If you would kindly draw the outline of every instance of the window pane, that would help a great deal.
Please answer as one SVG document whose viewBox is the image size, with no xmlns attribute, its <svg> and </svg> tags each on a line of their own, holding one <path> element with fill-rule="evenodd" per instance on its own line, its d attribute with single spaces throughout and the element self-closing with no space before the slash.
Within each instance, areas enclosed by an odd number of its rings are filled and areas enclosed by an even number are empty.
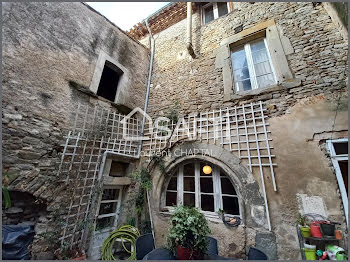
<svg viewBox="0 0 350 262">
<path fill-rule="evenodd" d="M 250 78 L 248 67 L 243 67 L 245 68 L 239 69 L 234 71 L 234 77 L 235 81 L 240 81 L 245 80 Z"/>
<path fill-rule="evenodd" d="M 213 6 L 212 5 L 204 9 L 204 14 L 205 18 L 204 21 L 205 19 L 205 24 L 215 19 L 214 18 Z"/>
<path fill-rule="evenodd" d="M 111 213 L 115 213 L 117 204 L 117 202 L 112 202 L 114 203 L 101 203 L 99 211 L 99 215 L 107 214 Z"/>
<path fill-rule="evenodd" d="M 96 222 L 96 230 L 100 230 L 108 227 L 112 227 L 114 222 L 114 217 L 115 216 L 111 217 L 98 218 Z"/>
<path fill-rule="evenodd" d="M 241 49 L 234 51 L 231 56 L 232 60 L 233 69 L 235 70 L 239 69 L 243 67 L 247 67 L 248 66 L 247 62 L 246 55 L 244 48 L 241 48 Z"/>
<path fill-rule="evenodd" d="M 252 89 L 250 80 L 250 76 L 248 66 L 246 55 L 244 47 L 241 48 L 236 50 L 232 52 L 231 56 L 234 75 L 234 82 L 236 91 L 245 91 L 250 90 Z"/>
<path fill-rule="evenodd" d="M 214 196 L 212 195 L 201 195 L 201 209 L 205 211 L 210 211 L 214 212 Z"/>
<path fill-rule="evenodd" d="M 118 197 L 119 193 L 119 189 L 104 189 L 103 191 L 102 200 L 116 200 Z"/>
<path fill-rule="evenodd" d="M 262 49 L 264 50 L 255 51 L 257 52 L 252 52 L 252 55 L 254 64 L 265 62 L 270 60 L 269 59 L 266 49 Z"/>
<path fill-rule="evenodd" d="M 338 161 L 339 165 L 342 175 L 346 190 L 346 191 L 348 195 L 348 161 L 346 160 L 341 160 L 343 161 Z"/>
<path fill-rule="evenodd" d="M 226 2 L 217 2 L 218 12 L 219 17 L 220 17 L 227 14 L 228 13 L 227 4 Z"/>
<path fill-rule="evenodd" d="M 193 193 L 184 193 L 184 206 L 193 207 L 195 206 L 195 194 Z"/>
<path fill-rule="evenodd" d="M 272 72 L 271 67 L 269 61 L 264 62 L 260 63 L 254 65 L 256 74 L 256 76 L 259 76 L 267 74 Z"/>
<path fill-rule="evenodd" d="M 235 215 L 239 215 L 239 208 L 238 199 L 236 197 L 232 197 L 224 196 L 222 197 L 223 201 L 223 209 L 225 213 Z"/>
<path fill-rule="evenodd" d="M 275 84 L 275 80 L 273 75 L 272 68 L 269 58 L 267 49 L 266 48 L 265 43 L 263 40 L 258 42 L 253 43 L 250 45 L 252 53 L 252 55 L 254 66 L 257 82 L 259 88 L 262 88 Z"/>
<path fill-rule="evenodd" d="M 257 79 L 258 87 L 261 88 L 268 87 L 266 86 L 273 85 L 275 82 L 273 76 L 273 74 L 269 74 L 265 75 L 257 77 Z"/>
<path fill-rule="evenodd" d="M 194 163 L 191 163 L 184 165 L 183 175 L 186 176 L 194 176 Z"/>
<path fill-rule="evenodd" d="M 167 190 L 177 190 L 177 178 L 178 177 L 174 176 L 170 179 Z"/>
<path fill-rule="evenodd" d="M 245 91 L 250 90 L 252 89 L 250 80 L 246 80 L 242 81 L 238 81 L 236 82 L 235 80 L 235 86 L 237 91 Z"/>
<path fill-rule="evenodd" d="M 184 177 L 184 191 L 196 192 L 195 191 L 195 181 L 194 177 Z"/>
<path fill-rule="evenodd" d="M 166 195 L 166 206 L 176 206 L 177 204 L 177 193 L 175 192 L 167 192 Z"/>
<path fill-rule="evenodd" d="M 225 194 L 236 195 L 236 192 L 229 178 L 225 177 L 221 177 L 221 186 L 222 194 Z"/>
<path fill-rule="evenodd" d="M 251 51 L 253 52 L 257 52 L 255 51 L 261 50 L 266 48 L 265 45 L 264 41 L 262 40 L 263 41 L 256 42 L 251 44 Z"/>
<path fill-rule="evenodd" d="M 212 177 L 207 178 L 203 177 L 201 177 L 200 180 L 200 192 L 207 193 L 213 193 L 213 182 Z"/>
<path fill-rule="evenodd" d="M 336 155 L 347 154 L 348 154 L 348 143 L 346 142 L 344 143 L 333 143 Z"/>
</svg>

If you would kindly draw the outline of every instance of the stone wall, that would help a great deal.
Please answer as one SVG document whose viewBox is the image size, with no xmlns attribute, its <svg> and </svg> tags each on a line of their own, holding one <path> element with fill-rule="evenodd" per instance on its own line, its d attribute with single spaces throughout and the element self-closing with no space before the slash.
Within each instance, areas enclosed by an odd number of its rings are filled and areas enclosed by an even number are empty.
<svg viewBox="0 0 350 262">
<path fill-rule="evenodd" d="M 195 59 L 191 58 L 186 49 L 186 19 L 155 35 L 155 60 L 150 95 L 149 112 L 155 115 L 167 115 L 175 105 L 179 104 L 181 115 L 193 114 L 261 100 L 267 107 L 274 155 L 276 164 L 275 173 L 278 191 L 274 192 L 271 183 L 271 178 L 268 174 L 265 178 L 271 221 L 279 259 L 301 259 L 296 229 L 296 220 L 298 213 L 303 211 L 298 204 L 298 196 L 302 194 L 321 197 L 329 217 L 342 223 L 341 229 L 347 234 L 344 213 L 334 171 L 323 149 L 325 140 L 347 137 L 348 123 L 347 56 L 348 52 L 347 41 L 342 35 L 338 26 L 332 19 L 323 4 L 301 3 L 238 3 L 234 2 L 232 12 L 205 25 L 201 25 L 199 12 L 193 13 L 193 44 L 196 55 Z M 224 85 L 222 69 L 214 67 L 221 40 L 234 35 L 234 29 L 242 25 L 243 31 L 269 19 L 274 19 L 280 36 L 286 37 L 291 44 L 292 52 L 286 56 L 293 78 L 293 85 L 285 84 L 236 96 L 228 101 L 224 100 Z M 243 240 L 235 234 L 224 230 L 218 225 L 212 224 L 213 228 L 232 238 L 232 242 L 222 239 L 221 255 L 244 257 L 241 246 L 232 253 L 228 245 Z M 155 227 L 162 228 L 157 233 L 162 242 L 167 234 L 166 226 L 168 219 L 162 215 L 155 214 Z M 242 231 L 250 245 L 259 245 L 259 237 L 255 233 L 262 230 L 248 228 L 246 233 Z M 254 171 L 254 177 L 261 187 L 260 174 Z M 148 37 L 141 40 L 148 47 Z M 157 205 L 159 200 L 155 199 L 153 205 Z M 327 189 L 321 192 L 320 187 Z"/>
<path fill-rule="evenodd" d="M 62 150 L 63 136 L 72 125 L 74 120 L 72 116 L 78 104 L 101 103 L 107 107 L 114 107 L 120 112 L 126 108 L 143 107 L 149 63 L 149 51 L 143 46 L 129 37 L 104 17 L 82 3 L 3 3 L 3 39 L 2 112 L 2 139 L 3 171 L 11 174 L 9 189 L 30 193 L 38 199 L 46 202 L 49 213 L 60 206 L 56 204 L 68 200 L 64 192 L 64 186 L 56 179 L 59 154 Z M 121 105 L 114 104 L 93 94 L 89 90 L 98 57 L 102 51 L 130 71 L 127 89 L 128 96 Z M 45 253 L 45 244 L 33 246 L 34 258 L 51 258 L 52 254 Z"/>
<path fill-rule="evenodd" d="M 284 114 L 286 110 L 298 100 L 302 98 L 322 93 L 329 94 L 344 87 L 347 76 L 347 40 L 344 40 L 322 4 L 314 7 L 311 3 L 256 3 L 252 4 L 246 3 L 234 3 L 234 11 L 205 25 L 201 25 L 199 12 L 193 13 L 193 44 L 197 58 L 193 59 L 188 55 L 185 43 L 186 37 L 186 19 L 155 35 L 155 61 L 152 79 L 152 86 L 150 95 L 149 112 L 160 114 L 166 114 L 173 105 L 174 101 L 179 101 L 182 113 L 186 114 L 215 109 L 226 106 L 257 100 L 267 101 L 268 104 L 276 104 L 276 109 L 272 115 Z M 224 102 L 223 91 L 223 81 L 221 69 L 215 69 L 215 59 L 222 40 L 234 34 L 234 29 L 242 24 L 244 30 L 268 19 L 274 19 L 276 23 L 280 34 L 288 38 L 294 50 L 293 54 L 287 55 L 288 64 L 295 78 L 301 80 L 300 85 L 293 88 L 278 88 L 269 90 L 253 97 L 248 95 L 228 102 Z M 140 41 L 148 46 L 148 37 Z"/>
</svg>

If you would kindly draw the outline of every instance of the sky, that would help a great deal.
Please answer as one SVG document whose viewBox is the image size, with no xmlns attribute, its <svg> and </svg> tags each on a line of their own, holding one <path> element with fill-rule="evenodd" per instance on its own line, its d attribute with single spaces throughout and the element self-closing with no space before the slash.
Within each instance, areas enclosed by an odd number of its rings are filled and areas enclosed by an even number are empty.
<svg viewBox="0 0 350 262">
<path fill-rule="evenodd" d="M 165 5 L 170 2 L 86 2 L 86 3 L 106 17 L 115 24 L 123 30 L 127 31 L 133 27 L 133 26 L 147 17 Z"/>
</svg>

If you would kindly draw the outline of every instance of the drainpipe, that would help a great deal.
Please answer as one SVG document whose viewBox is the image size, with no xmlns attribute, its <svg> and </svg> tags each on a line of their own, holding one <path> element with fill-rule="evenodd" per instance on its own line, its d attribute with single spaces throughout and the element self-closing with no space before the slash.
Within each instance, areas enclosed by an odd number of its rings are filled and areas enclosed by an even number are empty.
<svg viewBox="0 0 350 262">
<path fill-rule="evenodd" d="M 186 46 L 188 51 L 192 58 L 195 58 L 195 55 L 192 44 L 192 4 L 191 2 L 187 2 L 187 31 Z"/>
<path fill-rule="evenodd" d="M 145 127 L 145 122 L 146 118 L 145 115 L 147 111 L 148 105 L 150 87 L 153 64 L 154 54 L 154 39 L 150 29 L 148 25 L 148 18 L 146 18 L 145 22 L 150 36 L 151 42 L 151 54 L 149 70 L 148 77 L 147 85 L 145 102 L 143 119 L 141 129 L 141 136 L 143 136 Z M 108 154 L 122 156 L 124 156 L 132 158 L 139 159 L 141 155 L 142 141 L 142 139 L 139 144 L 138 153 L 139 154 L 135 157 L 131 157 L 128 155 L 111 151 L 106 150 L 103 154 L 102 158 L 99 172 L 98 177 L 98 183 L 101 183 L 103 175 L 104 168 L 107 157 Z M 147 190 L 147 198 L 148 206 L 150 214 L 151 227 L 152 229 L 153 239 L 155 239 L 154 236 L 154 231 L 153 222 L 151 214 L 150 204 L 149 199 L 149 194 Z M 85 233 L 83 237 L 84 245 L 86 242 L 87 234 Z M 93 203 L 90 209 L 91 210 L 93 210 L 93 204 L 98 204 L 94 202 L 96 202 L 96 198 L 91 202 Z M 154 244 L 155 246 L 155 242 L 154 240 Z"/>
<path fill-rule="evenodd" d="M 144 134 L 145 125 L 147 108 L 148 108 L 148 104 L 150 88 L 152 72 L 154 56 L 154 45 L 155 45 L 153 36 L 149 27 L 148 22 L 148 18 L 146 18 L 145 22 L 148 32 L 149 32 L 151 48 L 151 55 L 149 69 L 147 85 L 145 103 L 144 108 L 144 112 L 141 129 L 141 136 L 145 135 Z M 141 155 L 142 139 L 139 144 L 138 155 L 139 158 Z"/>
<path fill-rule="evenodd" d="M 154 54 L 154 45 L 155 45 L 153 36 L 148 24 L 148 18 L 146 18 L 145 23 L 150 37 L 151 43 L 151 57 L 150 62 L 148 79 L 147 86 L 146 97 L 145 102 L 143 119 L 142 123 L 141 136 L 143 136 L 144 132 L 146 116 L 147 109 L 148 105 L 149 95 L 151 80 L 153 64 Z M 155 238 L 153 221 L 149 195 L 149 190 L 147 190 L 146 193 L 147 200 L 151 225 L 152 235 L 153 235 L 154 247 L 156 247 L 155 242 Z M 142 139 L 140 142 L 139 155 L 140 158 L 141 153 Z"/>
</svg>

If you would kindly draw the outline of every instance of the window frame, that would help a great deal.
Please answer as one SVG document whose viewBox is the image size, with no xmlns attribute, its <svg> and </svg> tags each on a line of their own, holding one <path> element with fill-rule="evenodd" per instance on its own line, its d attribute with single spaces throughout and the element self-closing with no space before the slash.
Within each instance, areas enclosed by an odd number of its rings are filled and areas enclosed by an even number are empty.
<svg viewBox="0 0 350 262">
<path fill-rule="evenodd" d="M 90 93 L 91 92 L 99 98 L 106 102 L 116 104 L 120 103 L 124 103 L 125 95 L 123 94 L 127 89 L 130 85 L 131 77 L 130 70 L 125 67 L 116 60 L 103 51 L 101 50 L 99 54 L 98 58 L 96 62 L 94 71 L 89 88 Z M 101 96 L 97 95 L 98 88 L 100 83 L 104 67 L 106 62 L 110 64 L 114 67 L 121 71 L 122 73 L 119 78 L 115 98 L 113 102 Z"/>
<path fill-rule="evenodd" d="M 96 214 L 96 220 L 95 224 L 97 227 L 97 220 L 101 218 L 108 217 L 112 217 L 114 218 L 113 225 L 111 226 L 100 229 L 95 228 L 95 231 L 99 233 L 107 232 L 111 230 L 116 227 L 118 222 L 119 214 L 122 198 L 122 191 L 123 187 L 121 186 L 104 185 L 102 191 L 98 207 Z M 108 213 L 100 215 L 99 214 L 100 208 L 102 203 L 117 203 L 117 204 L 113 213 Z M 119 193 L 115 195 L 116 199 L 112 200 L 102 200 L 103 195 L 103 191 L 106 189 L 118 189 Z"/>
<path fill-rule="evenodd" d="M 248 92 L 257 89 L 261 89 L 268 88 L 277 84 L 275 69 L 274 68 L 270 54 L 268 44 L 265 37 L 261 38 L 258 38 L 251 41 L 249 41 L 242 45 L 234 46 L 231 50 L 232 76 L 233 74 L 233 92 L 235 93 Z M 273 77 L 274 83 L 265 87 L 262 88 L 258 86 L 258 82 L 251 49 L 251 44 L 261 41 L 262 40 L 263 40 L 268 57 L 268 61 L 270 65 Z M 238 87 L 236 87 L 236 82 L 234 78 L 234 72 L 232 55 L 235 49 L 242 48 L 243 46 L 245 53 L 246 56 L 248 69 L 250 78 L 249 78 L 251 85 L 251 89 L 249 90 L 238 90 Z"/>
<path fill-rule="evenodd" d="M 184 161 L 178 165 L 175 171 L 173 171 L 166 181 L 165 186 L 163 192 L 162 202 L 162 207 L 168 209 L 172 213 L 176 207 L 166 205 L 166 192 L 175 192 L 175 190 L 167 190 L 170 181 L 172 177 L 177 176 L 177 206 L 183 203 L 184 188 L 183 181 L 183 169 L 185 164 L 194 163 L 195 193 L 195 207 L 199 208 L 201 212 L 207 217 L 216 218 L 218 217 L 218 213 L 219 208 L 223 209 L 223 201 L 222 197 L 227 196 L 235 198 L 238 200 L 239 214 L 237 215 L 229 214 L 225 214 L 225 216 L 232 217 L 240 217 L 242 220 L 242 207 L 241 198 L 237 189 L 230 176 L 220 170 L 221 168 L 211 163 L 212 169 L 213 189 L 213 193 L 207 193 L 203 192 L 205 194 L 209 194 L 214 196 L 214 212 L 210 211 L 206 211 L 202 210 L 201 205 L 201 196 L 202 192 L 200 191 L 200 163 L 206 161 L 198 160 L 192 160 L 188 161 Z M 225 177 L 229 179 L 237 195 L 222 194 L 221 185 L 221 177 Z"/>
<path fill-rule="evenodd" d="M 282 34 L 280 34 L 274 19 L 269 19 L 269 20 L 257 23 L 237 33 L 233 33 L 229 36 L 221 41 L 219 46 L 216 50 L 215 69 L 220 69 L 222 72 L 224 97 L 223 98 L 224 102 L 227 102 L 242 98 L 246 96 L 255 95 L 297 87 L 301 85 L 301 79 L 295 77 L 292 73 L 286 56 L 295 52 L 292 45 L 288 38 Z M 232 47 L 237 46 L 261 37 L 265 37 L 267 42 L 272 64 L 275 71 L 275 75 L 277 82 L 277 84 L 268 88 L 260 88 L 240 93 L 234 92 L 233 72 L 232 67 L 231 51 Z"/>
<path fill-rule="evenodd" d="M 348 138 L 344 138 L 342 139 L 326 140 L 330 154 L 331 160 L 335 171 L 338 184 L 343 204 L 346 221 L 347 225 L 349 225 L 348 218 L 348 195 L 345 186 L 345 182 L 342 175 L 339 164 L 339 160 L 340 161 L 348 160 L 348 154 L 337 155 L 334 146 L 335 143 L 348 143 Z"/>
<path fill-rule="evenodd" d="M 219 17 L 218 8 L 217 2 L 211 2 L 207 4 L 201 6 L 201 20 L 203 25 L 209 24 L 211 22 L 230 13 L 230 9 L 229 2 L 226 2 L 227 8 L 227 14 L 220 16 Z M 214 19 L 206 23 L 205 22 L 205 14 L 204 10 L 212 5 L 213 9 Z"/>
</svg>

